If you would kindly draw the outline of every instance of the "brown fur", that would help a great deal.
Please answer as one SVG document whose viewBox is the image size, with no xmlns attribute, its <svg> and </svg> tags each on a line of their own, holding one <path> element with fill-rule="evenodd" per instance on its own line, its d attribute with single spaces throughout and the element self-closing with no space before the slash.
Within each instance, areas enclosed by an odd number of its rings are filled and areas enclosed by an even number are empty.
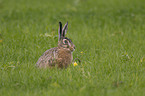
<svg viewBox="0 0 145 96">
<path fill-rule="evenodd" d="M 74 51 L 75 47 L 75 46 L 72 42 L 71 40 L 66 37 L 65 36 L 67 28 L 68 23 L 67 22 L 62 30 L 61 26 L 62 27 L 61 21 L 59 24 L 60 24 L 59 35 L 58 47 L 52 48 L 44 52 L 44 54 L 38 59 L 37 64 L 36 62 L 37 67 L 42 68 L 49 68 L 57 66 L 59 68 L 66 68 L 71 64 L 73 57 L 72 52 Z"/>
<path fill-rule="evenodd" d="M 64 48 L 60 48 L 60 49 L 57 47 L 54 48 L 49 50 L 48 50 L 45 52 L 44 53 L 39 59 L 37 63 L 36 63 L 38 67 L 43 68 L 45 68 L 57 66 L 59 68 L 67 68 L 71 63 L 73 58 L 72 53 L 70 50 Z"/>
<path fill-rule="evenodd" d="M 69 64 L 71 64 L 73 57 L 72 56 L 72 52 L 68 51 L 70 50 L 64 49 L 60 49 L 58 52 L 58 59 L 59 57 L 58 62 L 58 67 L 62 68 L 63 67 L 67 68 Z"/>
</svg>

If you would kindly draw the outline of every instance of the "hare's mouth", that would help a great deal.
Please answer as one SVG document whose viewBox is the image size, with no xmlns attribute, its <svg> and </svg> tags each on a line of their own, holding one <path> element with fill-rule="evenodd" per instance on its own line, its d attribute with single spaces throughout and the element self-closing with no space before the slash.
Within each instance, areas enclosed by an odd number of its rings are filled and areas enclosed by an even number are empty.
<svg viewBox="0 0 145 96">
<path fill-rule="evenodd" d="M 75 51 L 75 47 L 71 47 L 70 50 L 71 52 Z"/>
</svg>

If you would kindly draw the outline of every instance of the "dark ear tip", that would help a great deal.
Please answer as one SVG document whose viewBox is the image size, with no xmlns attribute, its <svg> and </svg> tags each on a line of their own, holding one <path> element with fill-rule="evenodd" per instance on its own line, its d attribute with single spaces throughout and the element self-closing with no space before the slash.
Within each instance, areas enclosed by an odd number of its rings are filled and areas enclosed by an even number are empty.
<svg viewBox="0 0 145 96">
<path fill-rule="evenodd" d="M 60 25 L 63 23 L 59 22 Z"/>
</svg>

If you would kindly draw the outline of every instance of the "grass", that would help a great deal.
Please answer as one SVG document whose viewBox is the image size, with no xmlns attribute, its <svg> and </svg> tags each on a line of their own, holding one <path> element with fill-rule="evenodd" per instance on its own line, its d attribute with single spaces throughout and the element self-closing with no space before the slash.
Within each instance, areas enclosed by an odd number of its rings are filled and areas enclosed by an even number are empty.
<svg viewBox="0 0 145 96">
<path fill-rule="evenodd" d="M 39 95 L 46 96 L 50 95 L 53 96 L 73 96 L 77 95 L 82 96 L 94 95 L 103 96 L 145 96 L 145 38 L 145 1 L 143 0 L 70 0 L 4 0 L 0 0 L 0 96 L 41 96 Z M 39 69 L 35 67 L 35 65 L 39 57 L 48 49 L 57 46 L 58 37 L 58 22 L 62 20 L 63 26 L 68 21 L 69 23 L 67 37 L 71 38 L 76 47 L 74 54 L 74 58 L 79 58 L 82 62 L 75 67 L 71 65 L 69 68 L 60 70 L 61 69 Z"/>
</svg>

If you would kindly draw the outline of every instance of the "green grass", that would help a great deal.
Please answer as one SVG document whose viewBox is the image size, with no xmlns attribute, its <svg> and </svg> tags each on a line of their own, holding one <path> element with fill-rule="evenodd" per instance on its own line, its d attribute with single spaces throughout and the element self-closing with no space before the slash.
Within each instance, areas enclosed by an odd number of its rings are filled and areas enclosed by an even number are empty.
<svg viewBox="0 0 145 96">
<path fill-rule="evenodd" d="M 83 96 L 145 96 L 145 26 L 145 0 L 75 0 L 0 0 L 0 96 L 41 96 L 74 96 L 76 95 Z M 46 50 L 57 46 L 58 37 L 58 22 L 62 20 L 63 26 L 68 21 L 69 23 L 67 37 L 71 38 L 76 47 L 74 54 L 74 58 L 79 58 L 82 62 L 75 67 L 71 65 L 68 69 L 39 69 L 35 67 L 35 65 L 38 59 Z"/>
</svg>

